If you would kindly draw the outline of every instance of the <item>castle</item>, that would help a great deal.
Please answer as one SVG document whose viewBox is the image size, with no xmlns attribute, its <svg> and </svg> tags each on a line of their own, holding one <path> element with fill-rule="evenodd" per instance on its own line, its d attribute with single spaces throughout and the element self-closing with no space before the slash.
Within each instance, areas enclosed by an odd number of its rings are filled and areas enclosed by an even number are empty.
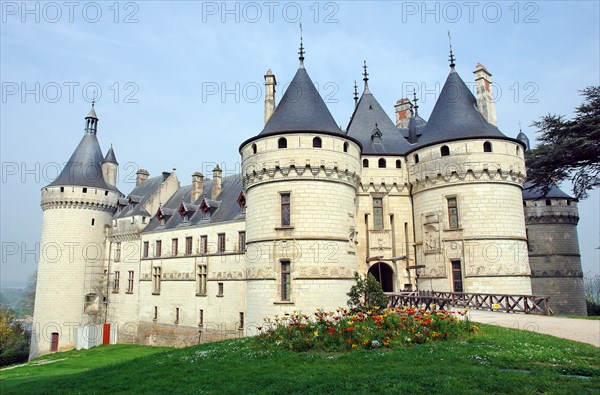
<svg viewBox="0 0 600 395">
<path fill-rule="evenodd" d="M 225 176 L 217 165 L 209 178 L 198 172 L 191 175 L 191 185 L 182 186 L 175 170 L 152 177 L 145 170 L 137 171 L 135 188 L 126 196 L 116 188 L 118 164 L 112 145 L 104 156 L 97 140 L 98 120 L 94 106 L 85 118 L 85 134 L 58 178 L 42 190 L 43 227 L 30 357 L 80 346 L 103 331 L 104 341 L 148 344 L 184 345 L 229 336 L 252 335 L 266 317 L 295 311 L 312 312 L 316 308 L 335 309 L 346 304 L 355 273 L 372 273 L 387 292 L 422 289 L 440 291 L 551 296 L 550 305 L 555 313 L 586 314 L 576 226 L 578 220 L 577 201 L 555 187 L 545 195 L 526 185 L 525 153 L 529 143 L 524 133 L 511 139 L 496 127 L 496 112 L 491 93 L 491 74 L 479 63 L 475 70 L 476 96 L 467 87 L 456 70 L 451 51 L 450 71 L 428 121 L 419 116 L 417 100 L 400 99 L 395 106 L 395 122 L 391 120 L 370 90 L 365 64 L 364 90 L 359 99 L 355 84 L 355 107 L 346 131 L 339 128 L 308 74 L 301 45 L 299 68 L 280 101 L 276 103 L 276 78 L 270 70 L 265 75 L 264 129 L 240 144 L 242 174 Z"/>
</svg>

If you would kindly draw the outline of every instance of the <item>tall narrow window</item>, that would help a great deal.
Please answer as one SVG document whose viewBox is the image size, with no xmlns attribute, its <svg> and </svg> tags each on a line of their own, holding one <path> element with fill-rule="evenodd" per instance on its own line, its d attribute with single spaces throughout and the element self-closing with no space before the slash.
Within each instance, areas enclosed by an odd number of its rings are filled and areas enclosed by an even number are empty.
<svg viewBox="0 0 600 395">
<path fill-rule="evenodd" d="M 171 256 L 177 256 L 178 254 L 178 239 L 172 239 L 172 247 Z"/>
<path fill-rule="evenodd" d="M 205 265 L 198 265 L 197 268 L 197 294 L 198 296 L 202 296 L 206 295 L 207 291 L 207 266 Z"/>
<path fill-rule="evenodd" d="M 246 250 L 246 236 L 245 231 L 239 231 L 238 236 L 238 244 L 239 252 L 245 252 Z"/>
<path fill-rule="evenodd" d="M 154 306 L 153 313 L 153 320 L 157 321 L 158 311 L 158 307 L 156 306 Z"/>
<path fill-rule="evenodd" d="M 545 201 L 545 205 L 548 206 L 552 205 L 551 204 L 551 200 L 550 199 L 546 199 Z"/>
<path fill-rule="evenodd" d="M 91 225 L 94 226 L 95 224 L 95 219 L 92 219 L 91 221 Z"/>
<path fill-rule="evenodd" d="M 189 237 L 186 237 L 186 241 L 185 254 L 187 255 L 191 255 L 192 253 L 192 249 L 193 239 L 190 235 Z"/>
<path fill-rule="evenodd" d="M 452 270 L 453 292 L 459 292 L 457 293 L 463 292 L 462 272 L 461 267 L 461 261 L 459 260 L 453 260 L 452 262 L 451 260 Z"/>
<path fill-rule="evenodd" d="M 290 193 L 282 193 L 281 196 L 281 226 L 290 226 L 291 222 L 290 197 Z"/>
<path fill-rule="evenodd" d="M 161 277 L 161 267 L 154 267 L 153 270 L 153 293 L 156 294 L 160 293 Z"/>
<path fill-rule="evenodd" d="M 313 138 L 313 148 L 322 148 L 322 139 L 320 137 L 317 137 Z"/>
<path fill-rule="evenodd" d="M 180 315 L 180 310 L 181 309 L 177 308 L 175 310 L 175 319 L 174 323 L 177 324 L 179 323 Z"/>
<path fill-rule="evenodd" d="M 252 144 L 252 153 L 255 154 L 257 153 L 257 148 L 256 144 Z"/>
<path fill-rule="evenodd" d="M 127 293 L 133 293 L 134 283 L 134 271 L 128 271 L 128 280 Z"/>
<path fill-rule="evenodd" d="M 205 235 L 204 235 L 200 237 L 200 254 L 207 254 L 208 248 L 207 236 Z"/>
<path fill-rule="evenodd" d="M 440 148 L 441 157 L 442 156 L 448 156 L 450 155 L 450 151 L 448 146 L 445 145 Z"/>
<path fill-rule="evenodd" d="M 418 154 L 414 154 L 413 157 L 415 164 L 419 163 L 419 156 Z"/>
<path fill-rule="evenodd" d="M 161 240 L 157 240 L 156 242 L 155 257 L 161 257 L 162 243 L 162 241 Z"/>
<path fill-rule="evenodd" d="M 343 145 L 343 152 L 348 152 L 349 145 L 346 141 Z"/>
<path fill-rule="evenodd" d="M 220 282 L 219 284 L 218 282 L 218 292 L 217 296 L 221 296 L 220 297 L 224 296 L 224 283 Z"/>
<path fill-rule="evenodd" d="M 225 252 L 226 247 L 225 243 L 226 243 L 225 235 L 224 233 L 220 233 L 219 235 L 218 233 L 218 252 L 221 253 Z"/>
<path fill-rule="evenodd" d="M 454 229 L 459 227 L 458 214 L 457 202 L 457 198 L 455 197 L 450 197 L 448 198 L 447 199 L 448 215 L 449 221 L 449 228 Z"/>
<path fill-rule="evenodd" d="M 203 326 L 204 322 L 204 313 L 203 309 L 200 309 L 199 312 L 199 320 L 198 324 L 199 326 Z"/>
<path fill-rule="evenodd" d="M 400 169 L 401 167 L 401 160 L 397 159 L 399 160 L 396 160 L 396 168 Z"/>
<path fill-rule="evenodd" d="M 373 213 L 374 229 L 378 229 L 379 230 L 383 229 L 383 209 L 382 198 L 380 197 L 377 197 L 373 198 Z"/>
<path fill-rule="evenodd" d="M 149 243 L 150 242 L 147 241 L 143 242 L 143 256 L 144 258 L 148 258 L 149 256 Z"/>
<path fill-rule="evenodd" d="M 114 273 L 113 286 L 113 293 L 117 293 L 119 292 L 120 278 L 120 273 L 119 271 L 115 271 Z"/>
<path fill-rule="evenodd" d="M 291 270 L 290 272 L 291 267 L 289 260 L 281 261 L 281 301 L 290 301 L 291 293 Z"/>
<path fill-rule="evenodd" d="M 244 327 L 244 314 L 245 313 L 241 312 L 239 314 L 239 329 L 243 329 Z"/>
<path fill-rule="evenodd" d="M 489 141 L 485 141 L 487 142 L 484 142 L 483 147 L 484 152 L 492 152 L 492 145 Z"/>
<path fill-rule="evenodd" d="M 278 139 L 278 148 L 281 149 L 287 148 L 287 139 L 283 137 L 282 137 Z"/>
<path fill-rule="evenodd" d="M 114 262 L 119 262 L 121 258 L 121 242 L 116 242 L 115 245 L 115 251 Z"/>
<path fill-rule="evenodd" d="M 386 160 L 384 158 L 380 158 L 378 161 L 378 167 L 381 168 L 386 168 Z"/>
<path fill-rule="evenodd" d="M 363 159 L 363 166 L 364 168 L 368 168 L 369 167 L 369 163 L 368 159 Z"/>
</svg>

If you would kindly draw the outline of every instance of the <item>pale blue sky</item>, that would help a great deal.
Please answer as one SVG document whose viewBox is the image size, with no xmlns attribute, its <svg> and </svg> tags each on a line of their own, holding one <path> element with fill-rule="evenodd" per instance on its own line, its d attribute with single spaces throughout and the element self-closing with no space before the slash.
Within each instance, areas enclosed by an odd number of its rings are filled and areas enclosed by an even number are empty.
<svg viewBox="0 0 600 395">
<path fill-rule="evenodd" d="M 278 78 L 278 98 L 297 69 L 298 21 L 303 22 L 307 69 L 338 123 L 345 128 L 353 109 L 352 86 L 356 79 L 362 92 L 362 62 L 368 61 L 371 90 L 392 118 L 394 102 L 417 86 L 420 99 L 420 114 L 427 119 L 448 72 L 448 29 L 452 35 L 458 73 L 469 84 L 475 64 L 481 61 L 493 75 L 496 86 L 498 126 L 507 136 L 517 136 L 520 121 L 532 141 L 536 137 L 530 123 L 548 112 L 573 116 L 573 109 L 582 102 L 577 90 L 600 83 L 600 2 L 321 2 L 161 2 L 78 2 L 70 9 L 62 3 L 29 2 L 25 11 L 22 2 L 3 1 L 0 42 L 2 92 L 0 125 L 2 166 L 1 215 L 2 260 L 0 273 L 2 286 L 21 285 L 36 266 L 34 250 L 41 231 L 40 188 L 51 182 L 79 142 L 95 88 L 100 95 L 96 109 L 100 119 L 98 137 L 105 153 L 112 142 L 121 167 L 119 188 L 127 194 L 133 187 L 130 176 L 139 168 L 147 168 L 153 176 L 176 167 L 182 184 L 190 184 L 193 171 L 208 172 L 218 162 L 227 175 L 239 171 L 238 144 L 259 132 L 263 125 L 263 74 L 270 67 Z M 589 199 L 580 203 L 580 244 L 584 271 L 599 272 L 600 194 L 595 190 Z"/>
</svg>

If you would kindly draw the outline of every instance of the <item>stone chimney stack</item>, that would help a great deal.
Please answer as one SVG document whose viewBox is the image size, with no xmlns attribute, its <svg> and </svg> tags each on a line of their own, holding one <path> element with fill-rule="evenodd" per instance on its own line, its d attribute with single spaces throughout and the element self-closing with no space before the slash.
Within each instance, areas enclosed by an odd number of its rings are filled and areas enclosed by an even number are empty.
<svg viewBox="0 0 600 395">
<path fill-rule="evenodd" d="M 191 203 L 194 204 L 203 193 L 203 182 L 204 178 L 203 174 L 199 172 L 196 172 L 192 174 L 192 184 Z"/>
<path fill-rule="evenodd" d="M 149 177 L 149 173 L 148 171 L 144 169 L 141 169 L 137 171 L 136 176 L 136 186 L 138 186 L 144 183 Z"/>
<path fill-rule="evenodd" d="M 496 125 L 496 109 L 492 91 L 492 83 L 491 74 L 482 64 L 478 63 L 473 73 L 475 74 L 477 108 L 487 122 L 493 125 Z"/>
<path fill-rule="evenodd" d="M 264 76 L 265 82 L 265 99 L 264 120 L 265 126 L 268 121 L 272 115 L 275 109 L 276 103 L 275 104 L 276 80 L 275 76 L 269 68 Z"/>
<path fill-rule="evenodd" d="M 396 127 L 401 128 L 408 128 L 408 124 L 411 117 L 412 116 L 411 109 L 412 106 L 410 101 L 406 98 L 402 98 L 397 101 L 395 105 L 396 123 Z"/>
<path fill-rule="evenodd" d="M 211 199 L 216 200 L 216 199 L 220 193 L 222 188 L 222 171 L 218 165 L 213 168 L 213 182 L 211 195 Z"/>
</svg>

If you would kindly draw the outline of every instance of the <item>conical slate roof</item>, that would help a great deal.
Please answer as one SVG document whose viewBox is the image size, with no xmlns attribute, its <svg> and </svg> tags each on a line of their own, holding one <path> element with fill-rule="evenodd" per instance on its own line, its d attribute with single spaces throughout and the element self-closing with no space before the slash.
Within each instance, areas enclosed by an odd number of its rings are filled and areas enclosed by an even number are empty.
<svg viewBox="0 0 600 395">
<path fill-rule="evenodd" d="M 444 85 L 437 101 L 418 142 L 419 147 L 452 140 L 482 138 L 507 138 L 497 127 L 487 122 L 476 108 L 477 100 L 455 70 L 452 68 Z"/>
<path fill-rule="evenodd" d="M 553 183 L 547 193 L 543 194 L 541 190 L 529 182 L 525 182 L 523 189 L 523 200 L 533 200 L 545 198 L 556 198 L 563 199 L 576 200 L 575 199 L 561 190 L 557 185 Z"/>
<path fill-rule="evenodd" d="M 95 111 L 94 106 L 95 103 L 93 101 L 92 106 L 86 118 L 98 118 Z"/>
<path fill-rule="evenodd" d="M 96 135 L 92 133 L 86 133 L 75 150 L 60 174 L 49 186 L 76 186 L 100 188 L 110 190 L 116 190 L 116 187 L 108 185 L 105 181 L 102 172 L 101 163 L 104 159 Z"/>
<path fill-rule="evenodd" d="M 358 103 L 347 129 L 347 135 L 356 139 L 362 144 L 363 148 L 362 153 L 367 155 L 372 154 L 403 154 L 410 148 L 410 144 L 406 140 L 399 129 L 395 125 L 373 95 L 366 85 L 365 90 Z M 373 141 L 372 134 L 377 122 L 377 127 L 381 132 L 381 142 L 377 143 Z"/>
<path fill-rule="evenodd" d="M 104 159 L 103 162 L 113 163 L 118 165 L 118 164 L 113 148 L 111 143 L 111 146 Z"/>
<path fill-rule="evenodd" d="M 271 117 L 258 136 L 263 136 L 287 132 L 316 132 L 341 135 L 343 133 L 336 123 L 305 69 L 300 67 L 294 77 Z"/>
</svg>

